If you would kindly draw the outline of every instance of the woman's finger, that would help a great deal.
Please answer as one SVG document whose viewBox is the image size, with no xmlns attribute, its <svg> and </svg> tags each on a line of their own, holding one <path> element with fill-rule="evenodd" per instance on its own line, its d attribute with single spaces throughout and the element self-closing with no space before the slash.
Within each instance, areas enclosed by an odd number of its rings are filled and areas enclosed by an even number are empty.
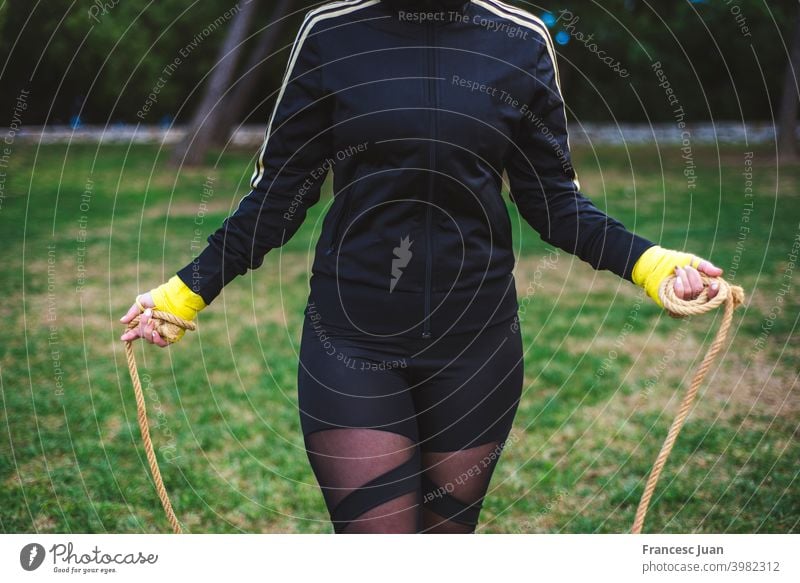
<svg viewBox="0 0 800 583">
<path fill-rule="evenodd" d="M 700 275 L 696 269 L 688 265 L 684 270 L 686 273 L 690 291 L 690 299 L 696 299 L 705 287 Z"/>
<path fill-rule="evenodd" d="M 684 299 L 691 299 L 691 292 L 692 294 L 691 284 L 688 277 L 688 274 L 685 267 L 680 267 L 680 275 L 683 287 L 684 295 Z"/>
<path fill-rule="evenodd" d="M 120 337 L 123 342 L 136 340 L 135 339 L 143 336 L 143 322 L 146 322 L 149 315 L 140 312 L 137 305 L 135 303 L 131 310 L 136 309 L 134 317 L 141 315 L 139 322 L 137 326 L 128 330 Z M 130 309 L 125 318 L 131 313 Z"/>
<path fill-rule="evenodd" d="M 677 267 L 676 273 L 676 277 L 680 282 L 680 292 L 677 294 L 680 299 L 687 300 L 692 299 L 692 288 L 686 269 L 682 267 Z M 676 285 L 676 292 L 678 291 L 678 287 Z"/>
<path fill-rule="evenodd" d="M 719 284 L 716 282 L 712 282 L 709 287 L 708 294 L 708 300 L 712 299 L 718 294 L 719 290 Z"/>
<path fill-rule="evenodd" d="M 723 270 L 720 268 L 715 266 L 710 262 L 706 260 L 702 260 L 698 265 L 697 270 L 711 277 L 718 277 L 723 274 Z"/>
<path fill-rule="evenodd" d="M 131 322 L 135 317 L 141 313 L 141 311 L 136 303 L 134 303 L 127 312 L 120 320 L 121 322 L 126 324 Z"/>
<path fill-rule="evenodd" d="M 680 299 L 684 299 L 685 287 L 681 273 L 681 268 L 676 266 L 675 271 L 675 280 L 673 285 L 676 296 Z"/>
<path fill-rule="evenodd" d="M 163 348 L 169 346 L 169 343 L 163 339 L 155 329 L 155 324 L 151 317 L 151 311 L 148 309 L 141 317 L 139 326 L 135 328 L 126 331 L 121 337 L 121 341 L 133 341 L 140 337 L 147 342 Z"/>
<path fill-rule="evenodd" d="M 147 337 L 150 335 L 150 331 L 148 328 L 148 324 L 150 323 L 150 319 L 152 312 L 150 309 L 146 309 L 142 314 L 139 321 L 139 336 L 150 343 L 150 339 Z"/>
<path fill-rule="evenodd" d="M 142 308 L 146 309 L 155 307 L 151 294 L 148 292 L 137 296 L 137 300 L 120 320 L 123 323 L 129 323 L 138 315 L 142 313 Z"/>
<path fill-rule="evenodd" d="M 155 331 L 153 322 L 152 321 L 148 323 L 145 329 L 145 333 L 143 337 L 148 343 L 153 344 L 155 341 L 155 336 L 156 332 Z"/>
<path fill-rule="evenodd" d="M 168 342 L 165 341 L 155 329 L 152 334 L 153 342 L 155 344 L 160 347 L 164 348 L 164 347 L 168 346 Z"/>
<path fill-rule="evenodd" d="M 720 277 L 723 273 L 723 269 L 717 267 L 707 260 L 702 260 L 696 269 L 710 277 Z M 716 282 L 712 282 L 709 287 L 708 294 L 708 299 L 712 299 L 719 293 L 719 284 Z"/>
<path fill-rule="evenodd" d="M 134 328 L 126 331 L 120 338 L 123 342 L 132 341 L 139 337 L 139 332 L 138 328 Z"/>
</svg>

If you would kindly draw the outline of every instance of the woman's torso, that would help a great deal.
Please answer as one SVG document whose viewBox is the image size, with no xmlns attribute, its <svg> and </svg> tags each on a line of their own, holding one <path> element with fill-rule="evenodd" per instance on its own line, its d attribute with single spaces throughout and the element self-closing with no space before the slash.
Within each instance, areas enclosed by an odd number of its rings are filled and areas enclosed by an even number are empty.
<svg viewBox="0 0 800 583">
<path fill-rule="evenodd" d="M 323 92 L 328 95 L 330 116 L 330 166 L 334 176 L 334 203 L 325 217 L 313 267 L 311 299 L 324 320 L 376 334 L 440 335 L 451 329 L 478 329 L 487 324 L 512 317 L 517 307 L 512 273 L 514 262 L 510 220 L 502 194 L 504 160 L 512 149 L 522 116 L 536 116 L 527 108 L 538 85 L 535 60 L 547 32 L 531 17 L 493 1 L 456 2 L 452 8 L 429 11 L 411 2 L 366 1 L 335 4 L 318 11 L 313 33 L 321 54 Z"/>
</svg>

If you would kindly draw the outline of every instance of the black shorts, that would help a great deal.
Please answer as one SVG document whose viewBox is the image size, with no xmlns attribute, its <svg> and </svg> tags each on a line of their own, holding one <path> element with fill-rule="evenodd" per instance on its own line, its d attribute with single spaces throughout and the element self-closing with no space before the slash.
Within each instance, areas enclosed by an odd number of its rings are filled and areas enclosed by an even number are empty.
<svg viewBox="0 0 800 583">
<path fill-rule="evenodd" d="M 421 451 L 444 452 L 461 450 L 495 441 L 503 442 L 509 434 L 521 392 L 523 380 L 522 345 L 517 317 L 475 332 L 450 334 L 435 338 L 370 336 L 356 330 L 333 328 L 322 321 L 313 304 L 309 304 L 304 322 L 299 361 L 298 384 L 300 414 L 304 436 L 324 429 L 345 428 L 366 428 L 394 432 L 408 437 L 420 445 Z"/>
</svg>

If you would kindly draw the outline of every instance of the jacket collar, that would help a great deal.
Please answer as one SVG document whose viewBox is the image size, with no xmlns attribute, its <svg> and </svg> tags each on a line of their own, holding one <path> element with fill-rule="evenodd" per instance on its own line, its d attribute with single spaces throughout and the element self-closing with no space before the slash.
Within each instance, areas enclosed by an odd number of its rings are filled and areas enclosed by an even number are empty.
<svg viewBox="0 0 800 583">
<path fill-rule="evenodd" d="M 440 12 L 444 11 L 457 12 L 463 12 L 470 3 L 471 0 L 381 0 L 385 5 L 394 11 L 417 12 Z"/>
</svg>

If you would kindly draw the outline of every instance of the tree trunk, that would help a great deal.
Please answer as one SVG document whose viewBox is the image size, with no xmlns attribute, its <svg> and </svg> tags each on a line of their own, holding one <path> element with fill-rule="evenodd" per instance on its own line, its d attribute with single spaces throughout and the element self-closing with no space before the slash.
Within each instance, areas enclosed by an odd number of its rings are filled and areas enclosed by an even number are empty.
<svg viewBox="0 0 800 583">
<path fill-rule="evenodd" d="M 273 53 L 287 25 L 291 19 L 286 17 L 291 11 L 292 0 L 278 0 L 270 20 L 271 24 L 266 27 L 260 34 L 257 44 L 251 53 L 240 78 L 236 80 L 236 84 L 224 99 L 218 121 L 215 128 L 213 139 L 216 144 L 225 144 L 228 140 L 237 123 L 246 119 L 245 109 L 251 96 L 259 92 L 259 82 L 263 76 L 269 56 Z"/>
<path fill-rule="evenodd" d="M 783 91 L 779 114 L 778 127 L 778 148 L 781 159 L 787 161 L 793 161 L 797 159 L 797 143 L 795 135 L 800 95 L 798 89 L 798 77 L 800 73 L 800 11 L 796 20 L 790 50 L 789 60 L 786 67 L 783 85 Z"/>
<path fill-rule="evenodd" d="M 257 6 L 258 0 L 243 0 L 238 3 L 239 9 L 233 19 L 226 37 L 220 49 L 216 65 L 210 75 L 202 98 L 187 129 L 187 136 L 176 146 L 171 161 L 176 165 L 194 166 L 202 164 L 213 141 L 214 127 L 221 112 L 220 101 L 232 80 L 245 38 Z"/>
</svg>

